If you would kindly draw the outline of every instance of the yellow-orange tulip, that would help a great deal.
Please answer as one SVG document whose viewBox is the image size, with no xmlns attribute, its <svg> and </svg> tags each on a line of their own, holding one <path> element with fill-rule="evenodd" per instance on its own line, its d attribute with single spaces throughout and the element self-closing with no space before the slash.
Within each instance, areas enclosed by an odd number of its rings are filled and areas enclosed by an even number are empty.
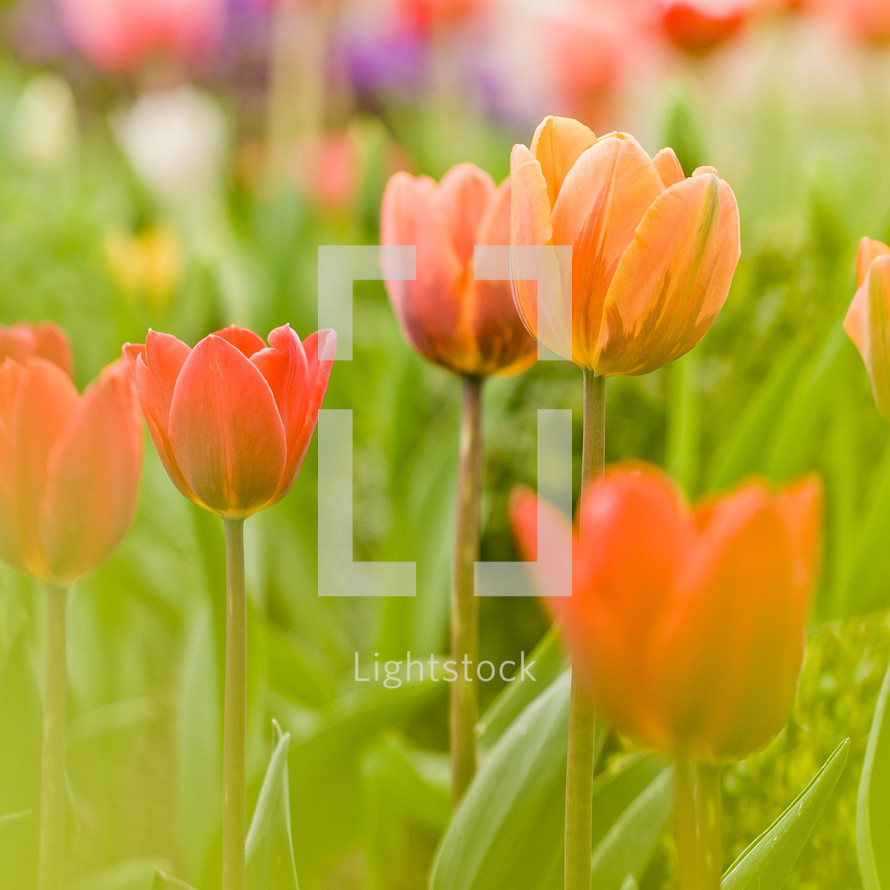
<svg viewBox="0 0 890 890">
<path fill-rule="evenodd" d="M 845 319 L 844 328 L 860 352 L 871 380 L 874 397 L 878 407 L 885 419 L 890 420 L 890 248 L 879 241 L 863 238 L 859 247 L 857 265 L 858 288 Z"/>
<path fill-rule="evenodd" d="M 578 512 L 580 531 L 574 535 L 572 597 L 563 597 L 559 579 L 542 575 L 538 580 L 544 592 L 554 591 L 546 602 L 560 621 L 574 663 L 600 711 L 614 727 L 674 756 L 699 762 L 734 760 L 762 747 L 781 728 L 791 710 L 803 656 L 805 617 L 813 587 L 820 541 L 821 486 L 811 478 L 774 494 L 761 482 L 751 482 L 731 494 L 689 509 L 669 477 L 651 467 L 614 469 L 584 493 Z M 539 545 L 572 534 L 568 521 L 551 508 L 538 529 L 536 498 L 524 493 L 513 500 L 513 520 L 522 549 L 533 559 Z"/>
<path fill-rule="evenodd" d="M 740 253 L 739 215 L 734 193 L 711 167 L 700 168 L 686 179 L 674 152 L 666 147 L 652 159 L 629 134 L 614 133 L 600 138 L 573 119 L 547 117 L 537 129 L 530 147 L 516 145 L 512 154 L 512 244 L 514 248 L 571 246 L 571 288 L 553 258 L 541 259 L 513 250 L 513 295 L 522 320 L 537 339 L 559 355 L 603 376 L 645 374 L 684 355 L 701 340 L 725 302 Z M 540 278 L 545 291 L 540 307 L 534 278 Z"/>
<path fill-rule="evenodd" d="M 515 311 L 509 281 L 475 280 L 473 269 L 475 245 L 510 245 L 510 185 L 507 180 L 498 188 L 487 174 L 472 164 L 461 164 L 449 171 L 439 184 L 425 176 L 415 177 L 400 171 L 388 181 L 383 201 L 381 224 L 381 243 L 386 246 L 416 246 L 416 281 L 386 280 L 386 285 L 394 311 L 406 338 L 423 357 L 455 373 L 476 377 L 522 369 L 535 359 L 535 344 Z"/>
</svg>

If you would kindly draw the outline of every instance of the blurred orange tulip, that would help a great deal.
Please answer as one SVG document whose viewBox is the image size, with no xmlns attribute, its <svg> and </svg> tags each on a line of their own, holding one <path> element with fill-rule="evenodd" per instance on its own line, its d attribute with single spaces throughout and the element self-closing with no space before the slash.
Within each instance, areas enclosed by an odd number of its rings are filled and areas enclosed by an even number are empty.
<svg viewBox="0 0 890 890">
<path fill-rule="evenodd" d="M 9 358 L 0 365 L 0 558 L 12 566 L 46 582 L 65 585 L 101 564 L 122 540 L 134 513 L 142 455 L 142 433 L 137 400 L 127 365 L 120 360 L 107 367 L 80 398 L 68 374 L 55 363 L 33 356 L 24 365 Z"/>
<path fill-rule="evenodd" d="M 311 439 L 332 368 L 337 336 L 332 330 L 318 331 L 303 342 L 287 324 L 270 332 L 268 347 L 255 332 L 232 326 L 205 337 L 192 349 L 171 335 L 150 331 L 144 345 L 128 344 L 123 348 L 133 366 L 136 384 L 149 432 L 170 478 L 183 494 L 204 508 L 228 519 L 244 518 L 280 500 L 294 484 Z"/>
<path fill-rule="evenodd" d="M 8 358 L 23 364 L 30 357 L 42 358 L 57 365 L 71 377 L 73 365 L 71 348 L 67 334 L 51 322 L 36 323 L 21 322 L 8 327 L 0 327 L 0 362 Z"/>
<path fill-rule="evenodd" d="M 731 494 L 689 509 L 671 480 L 655 468 L 640 466 L 612 470 L 584 495 L 577 514 L 581 532 L 574 535 L 573 596 L 545 600 L 560 621 L 576 668 L 587 684 L 599 710 L 615 728 L 669 754 L 699 762 L 737 759 L 762 747 L 780 730 L 792 707 L 804 648 L 805 618 L 813 587 L 820 545 L 821 487 L 812 477 L 773 495 L 762 482 L 751 482 Z M 545 527 L 537 528 L 536 497 L 526 492 L 513 499 L 513 521 L 522 550 L 533 559 L 538 541 L 571 534 L 567 519 L 553 509 L 547 509 Z M 541 577 L 537 580 L 545 594 L 556 579 Z"/>
<path fill-rule="evenodd" d="M 416 281 L 386 280 L 386 285 L 393 308 L 408 341 L 427 359 L 458 374 L 477 377 L 495 373 L 517 371 L 534 361 L 536 347 L 515 310 L 509 281 L 475 280 L 473 269 L 475 245 L 510 245 L 510 184 L 507 180 L 498 188 L 487 174 L 472 164 L 461 164 L 449 171 L 439 184 L 426 176 L 415 177 L 400 171 L 389 180 L 384 194 L 381 224 L 381 239 L 383 246 L 416 245 Z"/>
<path fill-rule="evenodd" d="M 515 145 L 512 155 L 512 244 L 514 248 L 571 246 L 571 288 L 556 263 L 528 257 L 527 252 L 513 249 L 513 293 L 520 315 L 531 333 L 553 352 L 603 376 L 645 374 L 683 356 L 699 342 L 724 304 L 740 254 L 739 213 L 733 192 L 712 168 L 700 168 L 686 179 L 673 150 L 665 148 L 652 159 L 631 136 L 617 132 L 600 138 L 573 119 L 549 117 L 538 127 L 530 147 Z M 547 291 L 539 308 L 537 278 Z"/>
<path fill-rule="evenodd" d="M 727 43 L 739 33 L 753 7 L 741 3 L 721 9 L 698 0 L 694 2 L 687 0 L 671 0 L 662 4 L 660 12 L 660 23 L 662 31 L 674 47 L 691 56 L 705 56 Z"/>
<path fill-rule="evenodd" d="M 890 326 L 887 321 L 890 316 L 890 249 L 880 241 L 863 238 L 860 243 L 857 260 L 858 288 L 845 319 L 844 328 L 862 356 L 871 381 L 874 397 L 879 410 L 886 420 L 890 420 Z"/>
</svg>

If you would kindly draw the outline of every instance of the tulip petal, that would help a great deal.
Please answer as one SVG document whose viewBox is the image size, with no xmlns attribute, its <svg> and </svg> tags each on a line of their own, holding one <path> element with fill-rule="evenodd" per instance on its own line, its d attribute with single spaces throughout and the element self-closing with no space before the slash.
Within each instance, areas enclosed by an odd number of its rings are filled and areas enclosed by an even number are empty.
<svg viewBox="0 0 890 890">
<path fill-rule="evenodd" d="M 433 204 L 440 212 L 447 225 L 451 238 L 451 242 L 459 261 L 463 264 L 471 263 L 477 239 L 477 232 L 495 193 L 495 186 L 490 176 L 474 164 L 464 163 L 452 168 L 442 179 L 433 199 Z"/>
<path fill-rule="evenodd" d="M 667 147 L 660 150 L 653 158 L 653 162 L 662 180 L 664 186 L 667 188 L 685 179 L 685 175 L 676 154 L 672 148 Z"/>
<path fill-rule="evenodd" d="M 31 359 L 21 375 L 16 391 L 9 441 L 11 446 L 11 463 L 3 468 L 3 475 L 10 474 L 4 486 L 10 493 L 10 503 L 22 564 L 38 578 L 47 579 L 48 573 L 43 543 L 40 515 L 47 487 L 48 463 L 52 449 L 78 407 L 79 397 L 70 377 L 57 365 L 43 359 Z"/>
<path fill-rule="evenodd" d="M 527 489 L 520 489 L 512 495 L 510 502 L 510 515 L 514 534 L 524 559 L 529 561 L 535 584 L 552 613 L 559 614 L 559 602 L 566 599 L 564 592 L 571 589 L 572 564 L 562 565 L 538 560 L 540 552 L 567 551 L 565 541 L 572 536 L 571 522 L 557 509 L 547 502 L 539 500 L 533 492 Z M 539 525 L 538 517 L 539 511 L 542 521 Z M 551 568 L 551 572 L 546 571 L 547 566 Z"/>
<path fill-rule="evenodd" d="M 122 359 L 105 369 L 99 379 L 85 393 L 76 411 L 52 449 L 48 463 L 47 488 L 41 515 L 44 547 L 49 571 L 54 580 L 67 583 L 100 565 L 121 541 L 130 524 L 134 512 L 141 465 L 142 447 L 141 419 L 130 370 Z"/>
<path fill-rule="evenodd" d="M 21 323 L 5 328 L 0 328 L 0 358 L 10 358 L 24 364 L 32 356 L 45 359 L 57 365 L 71 377 L 73 362 L 70 344 L 66 335 L 57 325 L 48 322 L 37 324 Z"/>
<path fill-rule="evenodd" d="M 664 192 L 664 186 L 652 160 L 632 138 L 617 134 L 602 139 L 580 157 L 566 177 L 552 213 L 553 243 L 572 245 L 573 343 L 572 361 L 591 369 L 602 320 L 604 301 L 614 274 L 644 215 L 659 195 Z"/>
<path fill-rule="evenodd" d="M 312 334 L 302 344 L 301 350 L 305 353 L 307 365 L 307 376 L 304 384 L 296 375 L 288 395 L 289 405 L 287 410 L 288 444 L 287 463 L 275 499 L 279 499 L 287 493 L 297 478 L 317 424 L 318 414 L 324 398 L 335 359 L 337 336 L 333 330 L 325 329 Z M 270 336 L 270 343 L 273 338 L 274 332 Z"/>
<path fill-rule="evenodd" d="M 720 503 L 685 562 L 671 595 L 671 606 L 653 637 L 648 653 L 649 672 L 674 739 L 674 753 L 705 760 L 723 760 L 745 755 L 763 745 L 780 729 L 792 705 L 803 649 L 802 627 L 791 591 L 794 567 L 787 529 L 764 486 L 752 485 Z"/>
<path fill-rule="evenodd" d="M 18 471 L 11 437 L 14 420 L 16 395 L 22 377 L 26 372 L 25 367 L 13 360 L 7 359 L 0 364 L 0 559 L 20 571 L 27 571 L 19 545 L 17 530 L 17 493 Z"/>
<path fill-rule="evenodd" d="M 415 281 L 401 281 L 388 277 L 385 256 L 383 267 L 387 290 L 394 311 L 405 336 L 423 356 L 447 366 L 461 322 L 461 298 L 465 283 L 465 270 L 455 251 L 448 223 L 435 203 L 430 189 L 407 174 L 397 173 L 389 180 L 384 194 L 381 217 L 381 243 L 388 246 L 415 245 L 417 275 Z"/>
<path fill-rule="evenodd" d="M 213 333 L 214 335 L 228 342 L 249 358 L 257 352 L 265 348 L 266 344 L 259 335 L 248 329 L 241 328 L 233 324 Z"/>
<path fill-rule="evenodd" d="M 170 443 L 169 432 L 170 408 L 177 379 L 191 349 L 185 344 L 173 336 L 149 330 L 145 345 L 126 344 L 124 354 L 129 360 L 133 370 L 134 380 L 147 427 L 162 463 L 169 476 L 180 492 L 192 500 L 198 500 L 186 481 L 178 464 Z"/>
<path fill-rule="evenodd" d="M 549 203 L 551 209 L 555 204 L 566 177 L 582 153 L 597 142 L 596 134 L 578 121 L 570 118 L 547 116 L 537 128 L 530 146 L 531 153 L 540 164 L 546 184 Z"/>
<path fill-rule="evenodd" d="M 890 247 L 877 240 L 866 238 L 862 238 L 860 242 L 857 254 L 857 278 L 859 287 L 863 284 L 870 267 L 874 260 L 881 256 L 885 256 L 890 254 Z"/>
<path fill-rule="evenodd" d="M 201 503 L 212 511 L 229 518 L 242 518 L 267 505 L 279 485 L 286 463 L 286 441 L 284 427 L 270 387 L 261 373 L 242 352 L 225 339 L 210 334 L 190 352 L 177 379 L 170 408 L 169 438 L 176 461 L 186 481 Z"/>
<path fill-rule="evenodd" d="M 863 285 L 857 291 L 844 323 L 845 329 L 859 350 L 868 371 L 876 404 L 884 419 L 890 419 L 890 256 L 879 256 L 871 263 Z"/>
<path fill-rule="evenodd" d="M 710 174 L 690 178 L 664 191 L 648 210 L 619 265 L 606 296 L 602 327 L 593 366 L 600 374 L 642 374 L 657 369 L 686 353 L 701 340 L 725 302 L 740 253 L 739 218 L 735 197 L 727 184 Z"/>
<path fill-rule="evenodd" d="M 483 375 L 494 373 L 507 374 L 519 371 L 535 360 L 536 344 L 518 316 L 509 281 L 490 281 L 475 278 L 472 259 L 469 268 L 470 282 L 464 308 L 465 323 L 470 330 L 474 346 L 472 360 L 468 365 L 467 372 Z M 511 184 L 509 178 L 498 187 L 478 228 L 477 240 L 480 245 L 509 246 L 511 221 Z"/>
<path fill-rule="evenodd" d="M 660 472 L 642 469 L 614 471 L 584 492 L 577 516 L 580 527 L 573 565 L 573 595 L 571 600 L 551 600 L 559 611 L 575 662 L 584 672 L 598 706 L 616 728 L 639 736 L 651 744 L 661 744 L 665 731 L 652 702 L 651 681 L 641 657 L 669 600 L 672 581 L 693 540 L 684 501 L 672 482 Z"/>
<path fill-rule="evenodd" d="M 571 289 L 565 280 L 557 251 L 553 246 L 553 231 L 546 183 L 539 163 L 524 145 L 515 145 L 511 157 L 512 201 L 511 218 L 511 276 L 514 301 L 521 320 L 533 337 L 557 354 L 567 359 L 571 359 Z M 566 263 L 565 277 L 570 276 L 570 265 Z"/>
</svg>

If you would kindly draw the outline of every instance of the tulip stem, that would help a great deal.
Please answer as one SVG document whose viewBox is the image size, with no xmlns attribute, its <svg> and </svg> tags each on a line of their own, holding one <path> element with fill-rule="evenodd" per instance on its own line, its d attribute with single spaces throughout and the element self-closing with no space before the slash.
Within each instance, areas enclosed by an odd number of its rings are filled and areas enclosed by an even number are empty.
<svg viewBox="0 0 890 890">
<path fill-rule="evenodd" d="M 696 797 L 697 805 L 696 809 L 697 817 L 699 853 L 701 859 L 702 879 L 702 890 L 720 890 L 722 873 L 722 811 L 721 774 L 720 766 L 712 764 L 699 764 L 697 768 Z"/>
<path fill-rule="evenodd" d="M 675 767 L 675 788 L 674 825 L 677 854 L 677 890 L 699 890 L 700 885 L 699 874 L 694 773 L 692 765 L 687 759 L 677 760 Z"/>
<path fill-rule="evenodd" d="M 46 584 L 46 637 L 42 747 L 42 764 L 38 890 L 60 890 L 63 886 L 65 819 L 65 772 L 67 675 L 66 660 L 67 588 Z"/>
<path fill-rule="evenodd" d="M 593 785 L 595 754 L 595 712 L 588 698 L 589 694 L 573 670 L 571 688 L 565 817 L 565 890 L 590 890 L 591 880 Z M 605 460 L 605 378 L 585 369 L 583 383 L 582 496 L 587 487 L 603 475 Z"/>
<path fill-rule="evenodd" d="M 721 772 L 717 765 L 699 763 L 695 770 L 689 761 L 680 759 L 675 766 L 676 788 L 675 819 L 675 836 L 678 856 L 677 875 L 677 890 L 720 890 L 722 872 L 721 793 Z"/>
<path fill-rule="evenodd" d="M 246 771 L 246 595 L 244 552 L 243 519 L 225 519 L 227 586 L 226 649 L 223 760 L 223 779 L 222 890 L 243 890 L 245 882 L 245 832 L 246 814 L 245 793 Z"/>
<path fill-rule="evenodd" d="M 483 460 L 482 378 L 465 377 L 463 383 L 463 401 L 461 423 L 451 619 L 451 643 L 452 657 L 456 662 L 474 667 L 478 659 L 478 604 L 474 589 L 474 571 L 479 552 L 480 516 Z M 475 730 L 478 714 L 478 700 L 471 668 L 461 672 L 457 681 L 451 686 L 451 718 L 452 806 L 456 808 L 476 770 L 476 743 Z"/>
</svg>

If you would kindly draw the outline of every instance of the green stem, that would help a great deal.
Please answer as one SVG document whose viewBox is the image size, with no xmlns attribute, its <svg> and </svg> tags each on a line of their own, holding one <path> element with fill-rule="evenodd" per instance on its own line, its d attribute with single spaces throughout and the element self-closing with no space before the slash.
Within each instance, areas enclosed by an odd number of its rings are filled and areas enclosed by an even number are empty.
<svg viewBox="0 0 890 890">
<path fill-rule="evenodd" d="M 699 763 L 694 771 L 690 761 L 680 759 L 675 768 L 676 783 L 675 832 L 678 859 L 677 874 L 677 890 L 720 890 L 722 873 L 721 794 L 721 774 L 719 766 Z"/>
<path fill-rule="evenodd" d="M 66 631 L 67 589 L 47 584 L 46 637 L 43 724 L 39 861 L 38 890 L 61 890 L 63 883 L 65 816 L 65 792 L 66 702 L 67 683 L 66 660 Z"/>
<path fill-rule="evenodd" d="M 465 377 L 463 386 L 455 544 L 452 587 L 451 644 L 452 657 L 459 665 L 459 678 L 451 687 L 451 722 L 452 804 L 456 807 L 473 777 L 476 767 L 476 745 L 475 730 L 478 714 L 478 702 L 475 682 L 467 677 L 466 663 L 474 669 L 478 658 L 478 602 L 474 594 L 474 566 L 479 553 L 480 511 L 483 463 L 482 396 L 482 379 Z"/>
<path fill-rule="evenodd" d="M 674 825 L 677 854 L 677 890 L 699 890 L 699 861 L 697 843 L 695 790 L 693 767 L 688 760 L 678 760 L 675 766 L 675 776 L 676 794 L 674 812 Z"/>
<path fill-rule="evenodd" d="M 593 786 L 595 751 L 595 713 L 580 679 L 573 670 L 571 690 L 565 818 L 566 823 L 565 844 L 565 890 L 590 890 L 591 880 Z M 586 369 L 584 373 L 583 411 L 582 496 L 591 483 L 602 477 L 605 461 L 605 379 Z"/>
<path fill-rule="evenodd" d="M 223 779 L 222 890 L 243 890 L 245 882 L 245 830 L 246 816 L 245 793 L 246 771 L 245 761 L 246 741 L 246 595 L 244 555 L 243 519 L 225 519 L 227 583 L 226 650 L 223 758 Z"/>
<path fill-rule="evenodd" d="M 701 861 L 702 890 L 720 890 L 722 873 L 722 811 L 721 770 L 719 766 L 711 764 L 699 764 L 697 768 L 696 799 L 699 857 Z"/>
</svg>

